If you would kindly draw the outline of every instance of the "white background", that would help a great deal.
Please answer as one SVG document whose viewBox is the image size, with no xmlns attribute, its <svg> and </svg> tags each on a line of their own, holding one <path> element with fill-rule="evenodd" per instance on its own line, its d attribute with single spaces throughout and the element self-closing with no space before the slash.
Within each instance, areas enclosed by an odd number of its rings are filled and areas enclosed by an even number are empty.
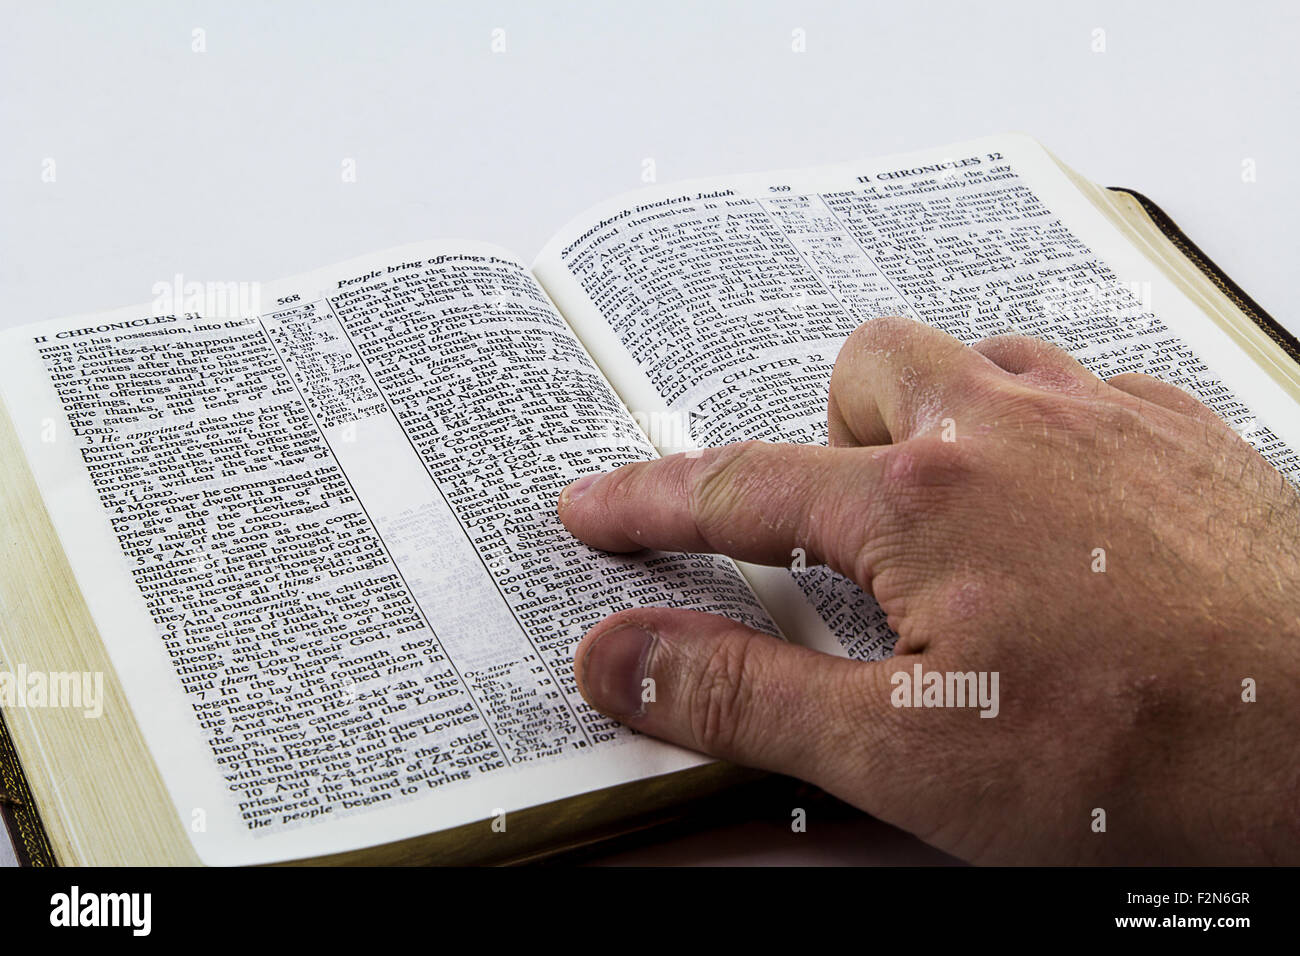
<svg viewBox="0 0 1300 956">
<path fill-rule="evenodd" d="M 1146 192 L 1279 321 L 1300 332 L 1300 301 L 1291 280 L 1299 248 L 1292 217 L 1300 210 L 1300 185 L 1293 173 L 1300 141 L 1300 4 L 1284 3 L 784 3 L 767 2 L 467 3 L 6 3 L 0 40 L 1 326 L 149 301 L 155 282 L 267 280 L 408 241 L 448 237 L 488 239 L 529 259 L 564 221 L 591 203 L 639 185 L 646 158 L 661 180 L 861 159 L 1011 130 L 1030 133 L 1091 180 Z M 768 823 L 739 826 L 619 858 L 659 862 L 935 860 L 936 855 L 865 822 L 816 828 L 793 842 Z M 504 30 L 506 52 L 491 52 L 493 29 Z M 791 50 L 796 28 L 806 34 L 806 53 Z M 1254 160 L 1256 182 L 1242 181 L 1245 160 Z M 194 30 L 202 29 L 206 52 L 193 52 Z M 356 182 L 342 181 L 346 160 L 355 163 Z M 1097 29 L 1104 30 L 1105 52 L 1094 52 Z M 55 181 L 41 180 L 52 159 Z"/>
</svg>

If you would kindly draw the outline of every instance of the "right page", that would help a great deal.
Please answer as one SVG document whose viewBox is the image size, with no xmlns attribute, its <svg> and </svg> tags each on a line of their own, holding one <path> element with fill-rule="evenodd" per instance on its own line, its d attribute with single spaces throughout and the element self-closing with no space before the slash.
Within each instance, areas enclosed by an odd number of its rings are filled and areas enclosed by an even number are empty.
<svg viewBox="0 0 1300 956">
<path fill-rule="evenodd" d="M 826 443 L 826 389 L 840 344 L 859 323 L 890 313 L 914 317 L 969 343 L 995 334 L 1022 333 L 1057 343 L 1102 377 L 1133 371 L 1150 373 L 1196 394 L 1251 441 L 1291 481 L 1300 485 L 1300 384 L 1295 369 L 1252 352 L 1199 309 L 1073 185 L 1049 153 L 1027 136 L 1005 135 L 886 159 L 807 170 L 743 175 L 648 188 L 594 207 L 561 230 L 533 263 L 533 271 L 663 453 L 748 439 Z M 784 631 L 810 646 L 867 660 L 888 656 L 895 638 L 871 596 L 827 568 L 746 568 L 745 572 Z"/>
</svg>

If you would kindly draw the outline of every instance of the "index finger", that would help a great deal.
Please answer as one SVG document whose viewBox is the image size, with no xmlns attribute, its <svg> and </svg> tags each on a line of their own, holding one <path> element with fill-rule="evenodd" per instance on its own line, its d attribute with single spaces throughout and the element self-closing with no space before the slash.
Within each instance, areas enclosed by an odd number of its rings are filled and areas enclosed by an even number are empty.
<svg viewBox="0 0 1300 956">
<path fill-rule="evenodd" d="M 810 563 L 826 563 L 840 571 L 848 568 L 870 533 L 870 500 L 882 467 L 870 448 L 847 449 L 750 441 L 625 465 L 609 473 L 571 484 L 560 496 L 559 514 L 567 529 L 590 546 L 619 553 L 644 549 L 719 553 L 754 564 L 789 565 L 794 548 L 803 548 Z"/>
</svg>

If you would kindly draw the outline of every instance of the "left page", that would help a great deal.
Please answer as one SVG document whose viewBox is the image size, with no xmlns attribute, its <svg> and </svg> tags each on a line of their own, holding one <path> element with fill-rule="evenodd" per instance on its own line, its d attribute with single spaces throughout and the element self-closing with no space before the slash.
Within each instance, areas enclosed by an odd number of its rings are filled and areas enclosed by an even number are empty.
<svg viewBox="0 0 1300 956">
<path fill-rule="evenodd" d="M 656 454 L 544 293 L 520 261 L 495 247 L 460 242 L 410 246 L 254 288 L 161 283 L 152 306 L 27 326 L 0 338 L 3 397 L 73 570 L 179 815 L 204 863 L 249 864 L 343 852 L 482 820 L 567 796 L 701 764 L 703 757 L 632 733 L 585 707 L 572 675 L 571 649 L 589 626 L 621 607 L 660 603 L 718 612 L 776 630 L 731 563 L 709 556 L 661 555 L 648 560 L 595 553 L 565 534 L 554 512 L 559 489 L 576 476 Z"/>
</svg>

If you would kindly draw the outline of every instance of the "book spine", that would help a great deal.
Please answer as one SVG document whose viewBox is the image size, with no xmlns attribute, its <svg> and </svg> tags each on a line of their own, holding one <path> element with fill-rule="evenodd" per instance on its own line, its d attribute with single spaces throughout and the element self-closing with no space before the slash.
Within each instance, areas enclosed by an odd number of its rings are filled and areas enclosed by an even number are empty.
<svg viewBox="0 0 1300 956">
<path fill-rule="evenodd" d="M 31 791 L 9 734 L 3 713 L 0 711 L 0 818 L 8 831 L 18 863 L 23 866 L 58 866 L 57 861 L 41 820 Z"/>
<path fill-rule="evenodd" d="M 1300 340 L 1268 313 L 1199 248 L 1158 205 L 1141 193 L 1127 187 L 1107 187 L 1112 191 L 1125 193 L 1137 201 L 1161 231 L 1204 275 L 1293 359 L 1300 365 Z"/>
</svg>

